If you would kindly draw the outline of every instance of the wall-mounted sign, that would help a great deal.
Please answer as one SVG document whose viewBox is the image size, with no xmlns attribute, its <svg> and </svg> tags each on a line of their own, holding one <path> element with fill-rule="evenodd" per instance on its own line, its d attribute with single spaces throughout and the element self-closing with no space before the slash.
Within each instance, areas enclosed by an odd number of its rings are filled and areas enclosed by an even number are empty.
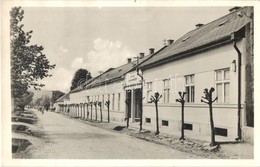
<svg viewBox="0 0 260 167">
<path fill-rule="evenodd" d="M 135 85 L 141 85 L 141 80 L 140 76 L 137 75 L 136 71 L 126 74 L 125 82 L 125 86 L 127 87 Z"/>
</svg>

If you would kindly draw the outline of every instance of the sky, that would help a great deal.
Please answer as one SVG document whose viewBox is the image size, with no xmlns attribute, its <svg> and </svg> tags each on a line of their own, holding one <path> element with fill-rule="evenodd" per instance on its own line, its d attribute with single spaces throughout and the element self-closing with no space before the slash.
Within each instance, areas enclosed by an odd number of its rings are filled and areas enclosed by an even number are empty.
<svg viewBox="0 0 260 167">
<path fill-rule="evenodd" d="M 51 70 L 52 77 L 45 78 L 39 82 L 45 84 L 44 90 L 60 90 L 68 93 L 74 73 L 80 68 L 86 69 L 94 76 L 98 75 L 100 71 L 105 71 L 109 68 L 113 67 L 117 67 L 127 63 L 127 58 L 131 58 L 139 54 L 140 52 L 149 53 L 149 48 L 155 48 L 156 51 L 163 47 L 163 43 L 164 39 L 171 39 L 176 40 L 191 30 L 195 29 L 195 25 L 199 23 L 206 24 L 229 13 L 230 6 L 228 7 L 101 7 L 68 7 L 64 8 L 52 7 L 24 7 L 24 17 L 23 22 L 25 31 L 33 30 L 31 44 L 36 44 L 41 45 L 45 48 L 43 52 L 50 61 L 51 64 L 56 64 L 55 69 Z"/>
</svg>

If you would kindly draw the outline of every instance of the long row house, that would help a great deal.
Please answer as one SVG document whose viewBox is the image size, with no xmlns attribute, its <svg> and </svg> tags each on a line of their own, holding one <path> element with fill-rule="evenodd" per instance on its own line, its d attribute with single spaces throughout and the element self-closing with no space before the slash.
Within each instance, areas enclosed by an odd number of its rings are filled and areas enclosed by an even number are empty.
<svg viewBox="0 0 260 167">
<path fill-rule="evenodd" d="M 185 132 L 191 136 L 210 136 L 209 108 L 207 104 L 200 102 L 205 88 L 215 88 L 214 97 L 218 97 L 217 101 L 213 104 L 213 112 L 216 135 L 221 136 L 227 140 L 242 139 L 253 143 L 254 112 L 253 95 L 253 67 L 253 7 L 235 7 L 230 9 L 230 13 L 207 24 L 197 24 L 195 29 L 190 31 L 175 41 L 169 39 L 167 44 L 155 52 L 153 48 L 149 49 L 149 54 L 140 53 L 137 59 L 132 60 L 129 58 L 127 63 L 119 67 L 109 69 L 103 73 L 89 80 L 85 83 L 57 100 L 57 105 L 56 110 L 72 116 L 91 119 L 123 123 L 130 117 L 129 126 L 138 126 L 141 120 L 144 129 L 155 130 L 156 119 L 154 103 L 149 103 L 151 95 L 157 92 L 163 96 L 159 101 L 158 105 L 159 113 L 159 124 L 161 132 L 170 134 L 181 131 L 181 114 L 180 103 L 176 102 L 179 97 L 178 91 L 186 92 L 185 101 Z M 108 114 L 107 100 L 110 102 Z"/>
</svg>

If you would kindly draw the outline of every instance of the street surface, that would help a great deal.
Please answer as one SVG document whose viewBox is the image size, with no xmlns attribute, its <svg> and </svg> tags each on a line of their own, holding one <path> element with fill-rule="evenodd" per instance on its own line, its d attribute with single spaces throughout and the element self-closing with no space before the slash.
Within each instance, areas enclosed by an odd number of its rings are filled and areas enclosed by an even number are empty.
<svg viewBox="0 0 260 167">
<path fill-rule="evenodd" d="M 174 150 L 165 146 L 156 144 L 135 138 L 127 135 L 109 131 L 86 124 L 76 119 L 72 119 L 68 118 L 56 113 L 50 112 L 46 112 L 42 115 L 39 111 L 35 113 L 38 115 L 40 127 L 42 126 L 45 134 L 47 134 L 47 138 L 48 142 L 39 148 L 35 149 L 29 151 L 31 156 L 30 158 L 45 159 L 43 158 L 60 159 L 188 159 L 201 158 L 194 155 L 187 153 Z"/>
</svg>

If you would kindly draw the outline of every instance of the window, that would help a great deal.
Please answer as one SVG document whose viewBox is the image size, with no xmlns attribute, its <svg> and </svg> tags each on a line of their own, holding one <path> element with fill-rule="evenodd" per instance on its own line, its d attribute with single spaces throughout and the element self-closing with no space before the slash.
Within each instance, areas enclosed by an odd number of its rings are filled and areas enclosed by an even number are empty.
<svg viewBox="0 0 260 167">
<path fill-rule="evenodd" d="M 170 81 L 171 80 L 167 79 L 163 81 L 164 83 L 164 96 L 163 97 L 164 103 L 169 103 L 170 89 Z"/>
<path fill-rule="evenodd" d="M 162 120 L 162 126 L 169 126 L 169 122 L 166 120 Z"/>
<path fill-rule="evenodd" d="M 146 118 L 145 121 L 147 123 L 151 123 L 151 118 Z"/>
<path fill-rule="evenodd" d="M 227 129 L 215 127 L 214 129 L 215 131 L 215 135 L 218 135 L 227 137 L 228 136 L 228 132 Z"/>
<path fill-rule="evenodd" d="M 184 129 L 187 130 L 193 130 L 193 125 L 192 124 L 184 123 Z"/>
<path fill-rule="evenodd" d="M 223 69 L 215 71 L 216 88 L 216 95 L 218 98 L 217 102 L 220 103 L 229 103 L 230 99 L 230 70 L 228 67 L 227 69 Z"/>
<path fill-rule="evenodd" d="M 120 111 L 120 100 L 121 102 L 120 97 L 120 93 L 118 93 L 118 111 Z"/>
<path fill-rule="evenodd" d="M 99 94 L 97 97 L 97 101 L 99 101 Z"/>
<path fill-rule="evenodd" d="M 187 75 L 189 76 L 185 76 L 185 89 L 187 94 L 186 95 L 186 102 L 188 102 L 193 103 L 195 100 L 195 92 L 194 79 L 194 75 Z"/>
<path fill-rule="evenodd" d="M 115 94 L 112 94 L 112 110 L 114 110 L 114 108 L 115 104 L 114 106 L 115 100 Z"/>
<path fill-rule="evenodd" d="M 150 101 L 151 96 L 152 94 L 151 95 L 152 91 L 152 82 L 147 82 L 147 102 Z"/>
</svg>

